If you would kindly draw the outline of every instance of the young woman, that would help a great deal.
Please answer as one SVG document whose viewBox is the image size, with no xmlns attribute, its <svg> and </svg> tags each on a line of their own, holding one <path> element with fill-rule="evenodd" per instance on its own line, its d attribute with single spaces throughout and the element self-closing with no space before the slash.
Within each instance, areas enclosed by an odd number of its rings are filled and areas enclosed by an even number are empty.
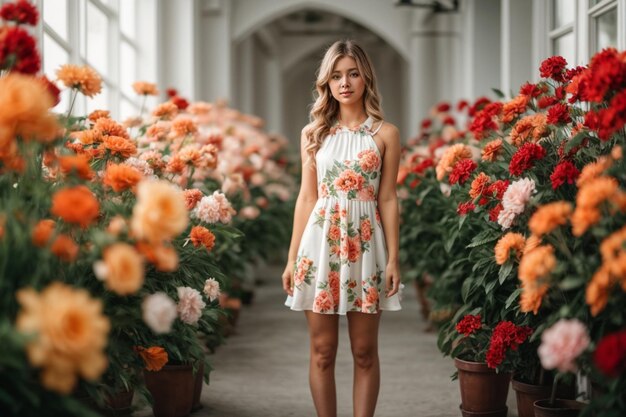
<svg viewBox="0 0 626 417">
<path fill-rule="evenodd" d="M 380 384 L 380 373 L 377 342 L 381 310 L 400 310 L 398 291 L 400 284 L 398 257 L 399 236 L 398 206 L 395 187 L 400 155 L 400 142 L 397 128 L 383 120 L 375 75 L 369 57 L 354 41 L 336 41 L 326 52 L 317 75 L 316 88 L 317 96 L 310 113 L 310 123 L 303 129 L 301 137 L 302 181 L 295 209 L 294 225 L 287 266 L 282 276 L 283 286 L 288 295 L 286 303 L 292 310 L 305 311 L 310 335 L 310 386 L 318 417 L 337 417 L 334 366 L 338 342 L 338 315 L 347 315 L 354 366 L 353 404 L 355 417 L 370 417 L 374 415 Z"/>
</svg>

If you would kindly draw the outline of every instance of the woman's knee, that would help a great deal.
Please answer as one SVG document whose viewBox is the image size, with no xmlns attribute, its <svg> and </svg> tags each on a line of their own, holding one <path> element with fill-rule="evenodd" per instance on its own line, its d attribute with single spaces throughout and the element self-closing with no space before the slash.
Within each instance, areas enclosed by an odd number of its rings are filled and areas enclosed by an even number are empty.
<svg viewBox="0 0 626 417">
<path fill-rule="evenodd" d="M 355 365 L 357 367 L 361 369 L 369 369 L 377 363 L 378 359 L 378 354 L 376 346 L 364 345 L 358 346 L 352 346 L 352 353 Z"/>
<path fill-rule="evenodd" d="M 330 342 L 312 342 L 311 355 L 313 362 L 317 368 L 321 370 L 325 370 L 330 368 L 334 365 L 337 351 L 337 344 Z"/>
</svg>

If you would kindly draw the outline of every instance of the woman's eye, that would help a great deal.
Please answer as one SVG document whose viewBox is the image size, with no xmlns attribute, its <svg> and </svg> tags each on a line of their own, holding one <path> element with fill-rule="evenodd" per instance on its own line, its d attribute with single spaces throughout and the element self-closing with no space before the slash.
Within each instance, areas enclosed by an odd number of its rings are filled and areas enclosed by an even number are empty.
<svg viewBox="0 0 626 417">
<path fill-rule="evenodd" d="M 359 74 L 355 72 L 356 73 L 352 73 L 351 76 L 351 77 L 355 78 L 359 76 Z"/>
<path fill-rule="evenodd" d="M 332 78 L 334 80 L 338 80 L 340 77 L 337 75 L 333 75 Z"/>
</svg>

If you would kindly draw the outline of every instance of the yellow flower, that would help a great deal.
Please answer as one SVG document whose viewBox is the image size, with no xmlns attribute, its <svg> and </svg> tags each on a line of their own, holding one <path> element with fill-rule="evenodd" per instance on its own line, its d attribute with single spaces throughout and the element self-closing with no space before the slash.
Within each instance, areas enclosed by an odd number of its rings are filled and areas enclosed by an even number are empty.
<svg viewBox="0 0 626 417">
<path fill-rule="evenodd" d="M 107 359 L 104 351 L 110 326 L 109 320 L 102 314 L 102 303 L 92 298 L 86 290 L 73 288 L 63 283 L 55 282 L 39 293 L 30 288 L 20 290 L 17 294 L 17 299 L 21 307 L 16 320 L 16 327 L 21 333 L 35 336 L 27 344 L 26 351 L 29 361 L 33 366 L 42 368 L 41 377 L 42 384 L 48 389 L 65 394 L 71 393 L 79 375 L 88 380 L 96 380 L 107 368 Z"/>
<path fill-rule="evenodd" d="M 66 64 L 59 68 L 56 73 L 58 78 L 66 87 L 79 90 L 83 94 L 88 97 L 93 97 L 101 92 L 102 84 L 102 80 L 97 72 L 89 66 L 81 66 L 70 64 Z"/>
</svg>

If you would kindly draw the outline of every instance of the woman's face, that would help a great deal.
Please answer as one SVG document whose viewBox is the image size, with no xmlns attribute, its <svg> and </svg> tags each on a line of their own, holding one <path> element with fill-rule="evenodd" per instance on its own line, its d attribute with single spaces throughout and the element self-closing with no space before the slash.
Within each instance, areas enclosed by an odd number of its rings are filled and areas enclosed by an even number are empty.
<svg viewBox="0 0 626 417">
<path fill-rule="evenodd" d="M 365 90 L 365 82 L 357 67 L 356 62 L 352 57 L 346 56 L 337 61 L 333 69 L 329 82 L 330 89 L 333 96 L 340 104 L 350 105 L 361 101 Z"/>
</svg>

